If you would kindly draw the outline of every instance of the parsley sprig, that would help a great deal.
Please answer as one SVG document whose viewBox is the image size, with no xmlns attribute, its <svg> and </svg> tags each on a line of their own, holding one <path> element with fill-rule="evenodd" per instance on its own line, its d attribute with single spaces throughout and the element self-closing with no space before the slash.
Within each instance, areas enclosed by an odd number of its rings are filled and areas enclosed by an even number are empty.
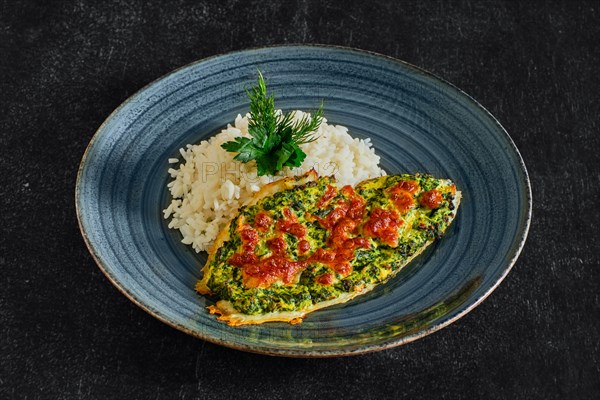
<svg viewBox="0 0 600 400">
<path fill-rule="evenodd" d="M 252 160 L 256 160 L 258 176 L 275 175 L 284 167 L 299 167 L 307 156 L 299 146 L 316 140 L 315 132 L 323 121 L 323 103 L 312 117 L 305 115 L 299 120 L 294 123 L 293 112 L 281 113 L 276 113 L 273 94 L 267 94 L 266 84 L 262 74 L 258 70 L 258 85 L 246 90 L 250 101 L 250 115 L 248 131 L 252 138 L 238 137 L 221 145 L 226 151 L 239 153 L 233 159 L 246 163 Z"/>
</svg>

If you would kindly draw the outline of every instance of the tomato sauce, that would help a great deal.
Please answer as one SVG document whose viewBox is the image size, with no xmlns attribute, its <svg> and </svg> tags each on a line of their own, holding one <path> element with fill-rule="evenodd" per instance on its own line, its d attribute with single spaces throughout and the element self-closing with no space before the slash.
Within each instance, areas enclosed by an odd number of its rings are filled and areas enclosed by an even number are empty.
<svg viewBox="0 0 600 400">
<path fill-rule="evenodd" d="M 308 252 L 309 249 L 310 251 L 310 244 L 306 239 L 305 241 L 304 239 L 300 241 L 298 245 L 298 250 L 299 248 L 300 253 L 304 253 Z"/>
<path fill-rule="evenodd" d="M 334 198 L 337 194 L 335 189 L 332 185 L 328 185 L 326 190 L 322 197 L 319 200 L 316 207 L 318 208 L 322 208 L 329 204 L 330 200 Z"/>
<path fill-rule="evenodd" d="M 392 247 L 397 247 L 398 243 L 398 228 L 402 226 L 405 222 L 399 218 L 398 212 L 385 210 L 380 208 L 375 208 L 371 213 L 369 220 L 365 224 L 363 229 L 366 236 L 377 237 L 381 239 L 383 243 L 390 245 Z"/>
<path fill-rule="evenodd" d="M 389 189 L 390 199 L 396 207 L 400 213 L 404 213 L 414 207 L 415 203 L 413 196 L 418 190 L 420 185 L 415 181 L 400 181 L 398 184 Z"/>
<path fill-rule="evenodd" d="M 244 280 L 244 284 L 248 287 L 260 287 L 265 288 L 270 286 L 275 282 L 282 280 L 286 285 L 294 282 L 299 272 L 306 267 L 306 263 L 301 261 L 297 262 L 289 260 L 281 256 L 273 255 L 253 264 L 245 265 L 242 272 Z"/>
<path fill-rule="evenodd" d="M 282 237 L 277 237 L 270 239 L 267 241 L 267 245 L 274 255 L 283 256 L 285 255 L 285 252 L 287 245 L 285 241 Z"/>
<path fill-rule="evenodd" d="M 439 208 L 442 203 L 443 199 L 442 195 L 437 189 L 433 189 L 423 193 L 420 198 L 420 204 L 425 207 L 433 210 Z"/>
<path fill-rule="evenodd" d="M 229 260 L 230 264 L 242 268 L 242 272 L 244 283 L 247 287 L 268 287 L 276 281 L 281 280 L 287 284 L 293 283 L 299 271 L 306 267 L 306 263 L 301 261 L 297 262 L 287 259 L 285 251 L 287 246 L 284 238 L 279 236 L 268 240 L 266 244 L 272 252 L 271 256 L 260 260 L 255 253 L 258 237 L 256 230 L 248 227 L 243 227 L 240 233 L 242 240 L 242 252 L 234 254 Z"/>
<path fill-rule="evenodd" d="M 390 193 L 390 198 L 400 213 L 405 213 L 409 210 L 414 206 L 414 202 L 413 197 L 409 192 L 402 190 L 397 190 Z"/>
<path fill-rule="evenodd" d="M 277 231 L 283 233 L 289 233 L 299 238 L 303 237 L 307 234 L 307 230 L 305 226 L 299 223 L 297 218 L 288 207 L 283 210 L 284 219 L 277 221 Z"/>
<path fill-rule="evenodd" d="M 263 232 L 268 230 L 272 223 L 272 219 L 266 212 L 260 211 L 255 217 L 254 224 L 258 230 L 264 231 Z"/>
<path fill-rule="evenodd" d="M 327 286 L 332 284 L 334 280 L 334 275 L 330 273 L 325 273 L 316 278 L 316 282 L 322 285 Z"/>
<path fill-rule="evenodd" d="M 267 287 L 280 280 L 287 284 L 293 283 L 299 272 L 306 267 L 306 262 L 289 260 L 286 256 L 287 243 L 281 235 L 270 239 L 265 243 L 271 251 L 271 256 L 261 259 L 256 254 L 256 249 L 259 239 L 258 231 L 267 232 L 273 222 L 272 218 L 266 213 L 261 211 L 255 217 L 254 228 L 249 225 L 241 226 L 240 235 L 242 242 L 241 251 L 235 254 L 229 259 L 229 263 L 242 269 L 244 284 L 248 287 Z M 289 233 L 300 238 L 305 236 L 307 232 L 305 227 L 299 223 L 296 217 L 289 208 L 285 208 L 283 212 L 285 219 L 277 221 L 276 228 L 277 233 Z M 303 240 L 299 243 L 300 251 L 305 252 L 311 247 L 307 240 Z"/>
<path fill-rule="evenodd" d="M 363 238 L 351 238 L 350 235 L 355 233 L 362 220 L 366 202 L 362 197 L 358 196 L 351 186 L 346 186 L 340 191 L 347 200 L 342 200 L 337 203 L 335 208 L 328 214 L 326 218 L 317 218 L 321 225 L 331 232 L 328 241 L 328 249 L 319 249 L 306 261 L 313 262 L 317 262 L 328 265 L 336 272 L 345 277 L 353 271 L 350 262 L 354 257 L 355 250 L 358 248 L 369 248 L 370 244 L 368 240 Z"/>
<path fill-rule="evenodd" d="M 350 199 L 349 209 L 347 215 L 350 218 L 360 221 L 362 220 L 366 204 L 366 200 L 357 194 L 351 186 L 347 185 L 341 189 L 341 193 Z"/>
<path fill-rule="evenodd" d="M 242 252 L 236 253 L 229 259 L 229 263 L 235 266 L 239 267 L 243 267 L 248 264 L 252 264 L 258 262 L 258 258 L 255 254 L 255 249 L 258 242 L 258 235 L 257 231 L 248 225 L 243 225 L 240 231 L 240 236 L 242 240 Z"/>
<path fill-rule="evenodd" d="M 350 206 L 348 202 L 340 201 L 337 205 L 325 218 L 317 217 L 317 219 L 322 226 L 328 230 L 331 230 L 337 223 L 341 218 L 345 216 L 348 211 Z"/>
<path fill-rule="evenodd" d="M 408 181 L 400 181 L 397 185 L 392 188 L 392 190 L 395 189 L 403 190 L 408 192 L 411 194 L 415 194 L 418 190 L 420 186 L 419 185 L 417 181 L 410 180 Z"/>
<path fill-rule="evenodd" d="M 271 255 L 260 260 L 255 253 L 258 242 L 258 230 L 267 231 L 273 222 L 269 215 L 260 211 L 255 218 L 255 228 L 245 224 L 240 231 L 242 241 L 241 252 L 234 254 L 229 261 L 232 265 L 242 268 L 244 283 L 247 287 L 267 287 L 280 280 L 287 284 L 293 283 L 299 272 L 313 262 L 317 262 L 327 265 L 334 271 L 345 277 L 353 271 L 350 262 L 354 257 L 356 249 L 371 247 L 368 238 L 354 237 L 363 218 L 366 202 L 362 197 L 358 196 L 352 187 L 347 186 L 341 189 L 344 199 L 338 201 L 333 210 L 324 218 L 316 217 L 320 224 L 330 232 L 326 249 L 320 247 L 310 256 L 303 260 L 295 261 L 289 259 L 286 253 L 287 243 L 281 234 L 288 233 L 299 238 L 298 247 L 300 254 L 304 254 L 310 250 L 310 243 L 304 238 L 307 234 L 307 228 L 299 222 L 297 218 L 289 208 L 283 208 L 283 214 L 284 218 L 276 222 L 276 231 L 280 235 L 270 239 L 265 243 L 271 251 Z M 327 285 L 333 284 L 335 274 L 327 273 L 320 276 L 315 281 L 320 284 Z M 318 203 L 328 202 L 336 196 L 335 188 L 328 188 Z"/>
</svg>

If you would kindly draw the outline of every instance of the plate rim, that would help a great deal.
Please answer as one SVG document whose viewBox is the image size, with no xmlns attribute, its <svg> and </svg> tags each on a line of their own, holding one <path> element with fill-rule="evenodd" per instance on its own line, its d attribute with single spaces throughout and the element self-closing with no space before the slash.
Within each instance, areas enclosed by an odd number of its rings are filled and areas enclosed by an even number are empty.
<svg viewBox="0 0 600 400">
<path fill-rule="evenodd" d="M 429 335 L 453 323 L 471 311 L 485 300 L 500 284 L 513 268 L 523 249 L 530 229 L 532 216 L 532 190 L 528 172 L 521 154 L 507 131 L 492 113 L 470 95 L 447 80 L 425 69 L 400 59 L 373 51 L 344 46 L 323 44 L 274 44 L 276 45 L 252 47 L 218 54 L 197 60 L 179 67 L 157 78 L 136 91 L 111 112 L 94 133 L 84 152 L 78 168 L 75 189 L 75 209 L 79 228 L 87 248 L 98 267 L 109 281 L 114 286 L 126 297 L 137 306 L 158 320 L 193 337 L 233 349 L 264 355 L 303 358 L 321 358 L 357 355 L 379 351 L 403 345 Z M 458 92 L 490 118 L 503 134 L 515 155 L 521 170 L 525 191 L 526 209 L 523 227 L 513 244 L 517 246 L 499 278 L 469 306 L 452 317 L 441 321 L 430 327 L 397 339 L 374 345 L 367 345 L 353 350 L 270 349 L 266 346 L 234 343 L 195 331 L 170 319 L 159 311 L 141 301 L 122 284 L 111 272 L 98 253 L 89 237 L 83 222 L 83 217 L 80 205 L 82 178 L 91 149 L 108 123 L 125 107 L 131 103 L 136 97 L 159 82 L 165 80 L 181 71 L 217 58 L 250 52 L 274 50 L 285 48 L 337 50 L 380 58 L 403 66 L 434 80 L 440 81 Z"/>
</svg>

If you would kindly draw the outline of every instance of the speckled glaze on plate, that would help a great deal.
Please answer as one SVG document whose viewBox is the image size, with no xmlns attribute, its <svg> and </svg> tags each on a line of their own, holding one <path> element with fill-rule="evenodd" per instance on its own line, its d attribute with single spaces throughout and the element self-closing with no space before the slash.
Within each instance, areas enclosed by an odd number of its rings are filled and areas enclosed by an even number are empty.
<svg viewBox="0 0 600 400">
<path fill-rule="evenodd" d="M 94 258 L 109 280 L 136 304 L 165 323 L 204 340 L 242 350 L 275 355 L 309 357 L 349 355 L 383 349 L 409 342 L 446 326 L 474 308 L 502 281 L 516 260 L 524 244 L 531 217 L 531 190 L 525 166 L 512 140 L 498 122 L 483 107 L 459 89 L 425 71 L 392 58 L 353 49 L 324 46 L 282 46 L 237 52 L 202 60 L 175 71 L 145 87 L 115 110 L 97 131 L 81 161 L 76 190 L 76 205 L 81 231 Z M 456 219 L 448 234 L 386 284 L 350 302 L 309 314 L 302 324 L 269 323 L 264 325 L 233 328 L 219 322 L 205 308 L 213 302 L 192 290 L 206 258 L 180 243 L 179 232 L 168 229 L 160 211 L 168 204 L 168 158 L 177 157 L 179 147 L 208 138 L 249 108 L 244 88 L 255 83 L 257 68 L 261 70 L 277 97 L 277 106 L 286 109 L 314 109 L 323 98 L 328 122 L 347 126 L 355 137 L 370 137 L 387 173 L 425 172 L 455 180 L 464 197 Z"/>
</svg>

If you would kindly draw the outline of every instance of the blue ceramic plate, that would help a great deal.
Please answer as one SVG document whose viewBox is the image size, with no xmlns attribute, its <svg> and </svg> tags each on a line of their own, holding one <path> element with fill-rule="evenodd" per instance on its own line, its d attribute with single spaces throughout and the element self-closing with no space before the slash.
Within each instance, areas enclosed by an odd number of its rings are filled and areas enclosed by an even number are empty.
<svg viewBox="0 0 600 400">
<path fill-rule="evenodd" d="M 313 46 L 284 46 L 243 51 L 210 58 L 188 65 L 148 85 L 114 111 L 95 134 L 81 162 L 76 191 L 77 212 L 82 233 L 95 260 L 112 283 L 137 305 L 167 324 L 202 339 L 241 350 L 288 356 L 335 356 L 374 351 L 406 343 L 444 327 L 474 308 L 502 281 L 518 257 L 526 238 L 531 214 L 530 187 L 525 166 L 514 144 L 500 124 L 477 102 L 452 85 L 416 67 L 388 57 L 345 48 Z M 217 321 L 206 309 L 212 300 L 197 295 L 193 289 L 206 258 L 180 243 L 179 232 L 168 229 L 160 211 L 168 204 L 168 158 L 178 156 L 178 148 L 210 137 L 249 108 L 244 88 L 255 83 L 257 68 L 261 70 L 276 94 L 278 107 L 285 109 L 314 109 L 323 98 L 328 122 L 347 126 L 355 137 L 370 137 L 387 173 L 422 172 L 453 179 L 464 194 L 457 218 L 447 235 L 385 285 L 346 304 L 314 312 L 298 325 L 279 323 L 233 328 Z"/>
</svg>

